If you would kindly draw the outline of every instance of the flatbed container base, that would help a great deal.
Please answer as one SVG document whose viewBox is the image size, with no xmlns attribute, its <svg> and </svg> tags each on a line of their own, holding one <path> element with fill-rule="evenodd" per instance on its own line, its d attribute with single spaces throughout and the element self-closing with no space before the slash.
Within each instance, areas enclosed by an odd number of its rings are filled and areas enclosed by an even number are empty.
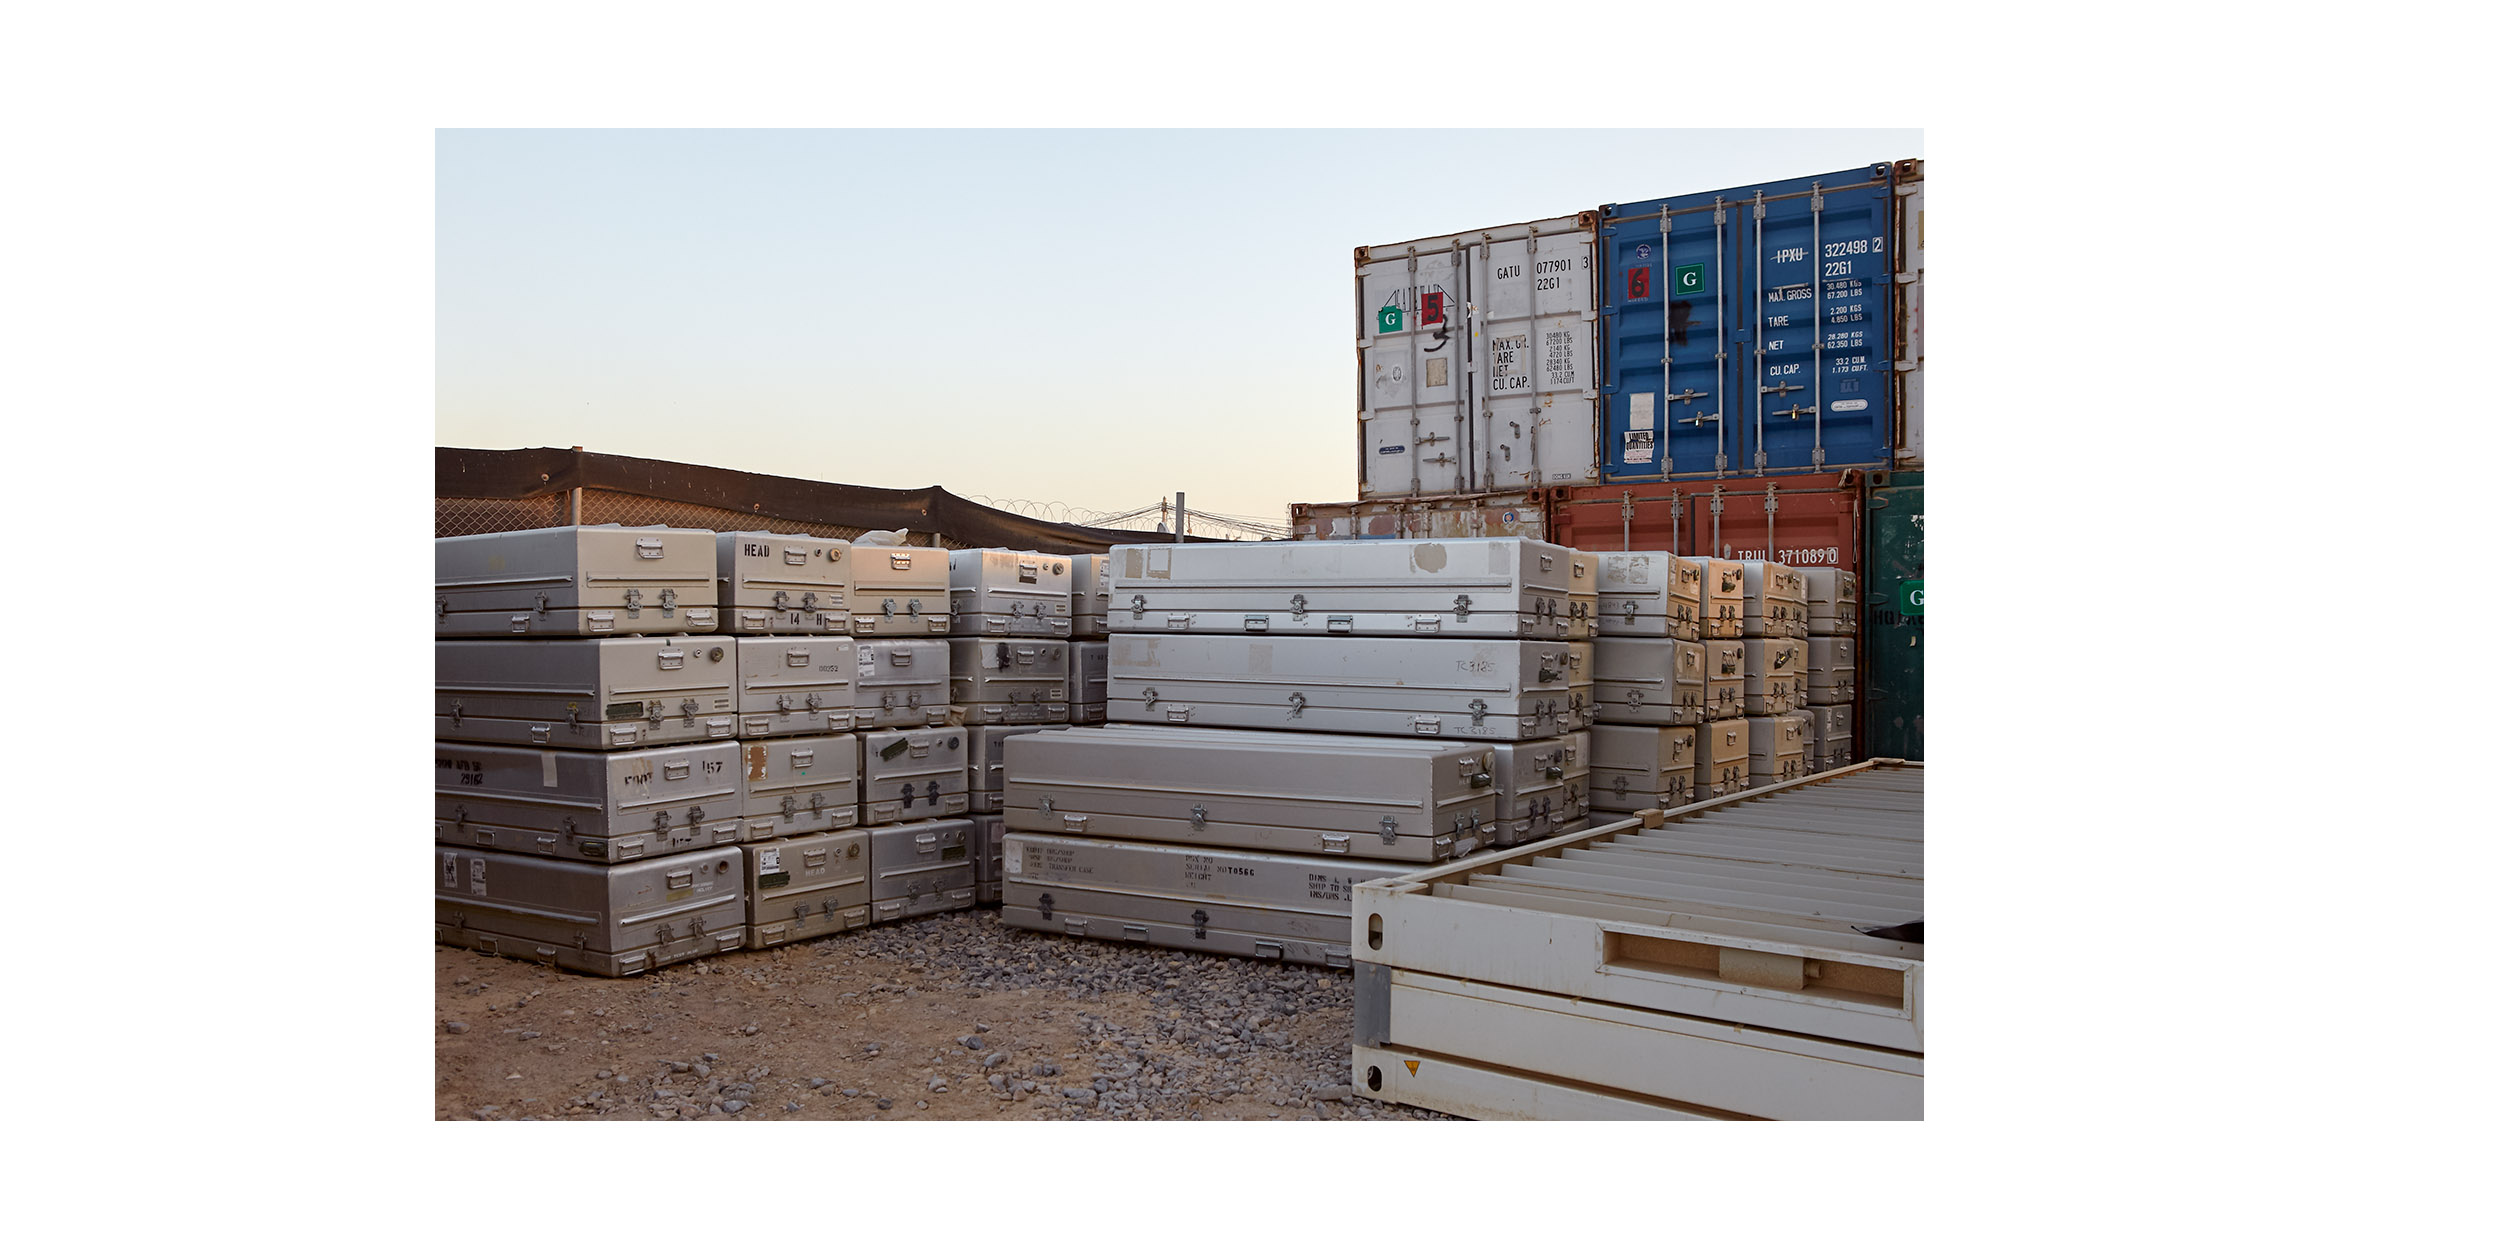
<svg viewBox="0 0 2500 1250">
<path fill-rule="evenodd" d="M 1357 1090 L 1370 1098 L 1477 1120 L 1526 1121 L 1742 1120 L 1754 1118 L 1695 1106 L 1655 1100 L 1524 1072 L 1393 1047 L 1357 1046 L 1352 1051 Z"/>
</svg>

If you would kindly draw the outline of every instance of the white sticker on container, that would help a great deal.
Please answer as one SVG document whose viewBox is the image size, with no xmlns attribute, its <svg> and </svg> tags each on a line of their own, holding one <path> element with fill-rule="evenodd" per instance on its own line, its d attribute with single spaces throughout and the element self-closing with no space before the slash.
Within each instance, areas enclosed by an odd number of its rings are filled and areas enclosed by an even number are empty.
<svg viewBox="0 0 2500 1250">
<path fill-rule="evenodd" d="M 1020 874 L 1023 870 L 1023 844 L 1013 840 L 1005 840 L 1003 844 L 1002 855 L 1005 872 L 1009 874 Z"/>
<path fill-rule="evenodd" d="M 1831 405 L 1834 412 L 1852 412 L 1866 410 L 1869 401 L 1863 399 L 1837 400 Z"/>
<path fill-rule="evenodd" d="M 770 873 L 780 870 L 780 849 L 767 847 L 758 849 L 759 867 L 759 873 Z"/>
<path fill-rule="evenodd" d="M 1647 464 L 1655 461 L 1655 431 L 1629 430 L 1623 434 L 1623 464 Z"/>
<path fill-rule="evenodd" d="M 862 679 L 875 678 L 876 672 L 874 646 L 862 645 L 857 648 L 857 676 Z"/>
<path fill-rule="evenodd" d="M 1629 416 L 1629 429 L 1637 431 L 1648 431 L 1656 429 L 1655 394 L 1650 392 L 1637 392 L 1630 395 Z"/>
<path fill-rule="evenodd" d="M 485 875 L 486 861 L 480 858 L 471 858 L 469 862 L 469 879 L 471 895 L 484 896 L 487 892 Z"/>
<path fill-rule="evenodd" d="M 443 887 L 449 889 L 458 887 L 458 856 L 453 853 L 445 853 L 442 860 Z"/>
<path fill-rule="evenodd" d="M 541 752 L 542 770 L 542 787 L 553 788 L 559 784 L 558 777 L 557 758 L 554 752 Z"/>
</svg>

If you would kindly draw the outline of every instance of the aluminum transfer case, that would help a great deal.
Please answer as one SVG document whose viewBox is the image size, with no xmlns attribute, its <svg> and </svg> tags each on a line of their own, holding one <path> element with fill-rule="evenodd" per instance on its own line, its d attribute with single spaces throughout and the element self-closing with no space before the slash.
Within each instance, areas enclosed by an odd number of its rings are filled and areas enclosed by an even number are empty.
<svg viewBox="0 0 2500 1250">
<path fill-rule="evenodd" d="M 1577 837 L 1358 884 L 1354 892 L 1353 1077 L 1358 1092 L 1477 1118 L 1914 1119 L 1923 1116 L 1924 947 L 1862 933 L 1923 918 L 1922 784 L 1917 769 L 1866 765 L 1651 818 L 1606 822 Z"/>
<path fill-rule="evenodd" d="M 1109 655 L 1109 643 L 1079 641 L 1070 644 L 1069 719 L 1074 724 L 1102 724 L 1107 718 Z"/>
<path fill-rule="evenodd" d="M 1745 715 L 1746 663 L 1745 644 L 1743 640 L 1712 640 L 1702 643 L 1705 680 L 1704 695 L 1705 719 L 1713 721 Z"/>
<path fill-rule="evenodd" d="M 1527 742 L 1492 744 L 1496 816 L 1485 839 L 1493 846 L 1508 846 L 1550 837 L 1582 819 L 1590 811 L 1591 730 L 1582 730 L 1555 738 Z"/>
<path fill-rule="evenodd" d="M 1108 636 L 1107 624 L 1110 601 L 1110 581 L 1107 554 L 1069 556 L 1071 580 L 1071 639 L 1101 639 Z"/>
<path fill-rule="evenodd" d="M 1574 550 L 1569 561 L 1570 576 L 1569 580 L 1567 637 L 1581 641 L 1592 641 L 1599 635 L 1597 562 L 1594 555 Z"/>
<path fill-rule="evenodd" d="M 591 864 L 466 848 L 438 847 L 436 940 L 442 944 L 549 964 L 566 970 L 608 976 L 628 976 L 658 967 L 739 948 L 744 942 L 746 918 L 741 850 L 735 847 L 693 851 L 621 865 Z"/>
<path fill-rule="evenodd" d="M 1017 638 L 984 639 L 954 638 L 949 640 L 949 700 L 965 725 L 1066 723 L 1069 715 L 1069 646 L 1066 641 Z"/>
<path fill-rule="evenodd" d="M 1744 636 L 1750 638 L 1806 638 L 1808 634 L 1805 579 L 1797 569 L 1773 561 L 1745 560 L 1736 562 L 1742 569 L 1744 596 Z"/>
<path fill-rule="evenodd" d="M 1502 642 L 1470 640 L 1119 634 L 1110 643 L 1109 715 L 1113 721 L 1365 734 L 1519 741 L 1571 732 L 1589 725 L 1589 694 L 1572 688 L 1571 644 L 1560 642 Z"/>
<path fill-rule="evenodd" d="M 863 927 L 870 923 L 869 832 L 852 829 L 743 845 L 747 900 L 745 945 L 753 950 Z"/>
<path fill-rule="evenodd" d="M 1307 736 L 1308 745 L 1288 736 L 1112 726 L 1020 736 L 1007 741 L 1006 817 L 1010 830 L 1425 863 L 1474 852 L 1495 813 L 1491 751 L 1479 743 L 1450 743 L 1437 752 L 1340 736 Z"/>
<path fill-rule="evenodd" d="M 1065 639 L 1072 631 L 1070 557 L 1004 549 L 986 548 L 949 551 L 951 632 L 961 636 L 1030 636 Z"/>
<path fill-rule="evenodd" d="M 1818 705 L 1845 704 L 1854 702 L 1856 690 L 1856 651 L 1854 639 L 1846 637 L 1812 637 L 1806 641 L 1807 665 L 1806 703 Z"/>
<path fill-rule="evenodd" d="M 1693 725 L 1704 720 L 1707 684 L 1704 644 L 1663 638 L 1617 638 L 1604 635 L 1595 644 L 1593 697 L 1598 707 L 1597 718 L 1604 723 L 1659 725 Z"/>
<path fill-rule="evenodd" d="M 1699 641 L 1701 637 L 1703 562 L 1663 551 L 1588 553 L 1583 557 L 1595 561 L 1598 626 L 1604 638 L 1642 637 Z"/>
<path fill-rule="evenodd" d="M 1356 250 L 1360 494 L 1363 498 L 1540 489 L 1596 480 L 1597 285 L 1593 280 L 1595 213 L 1585 214 Z"/>
<path fill-rule="evenodd" d="M 742 637 L 721 640 L 736 651 L 737 663 L 739 737 L 750 738 L 786 735 L 820 735 L 850 731 L 858 719 L 855 673 L 858 668 L 855 643 L 844 637 Z"/>
<path fill-rule="evenodd" d="M 1134 942 L 1211 954 L 1341 967 L 1350 963 L 1350 903 L 1354 882 L 1403 873 L 1404 865 L 1020 833 L 1005 836 L 1002 922 L 1025 929 Z"/>
<path fill-rule="evenodd" d="M 735 737 L 733 668 L 720 641 L 679 637 L 437 640 L 435 730 L 437 739 L 602 750 Z"/>
<path fill-rule="evenodd" d="M 872 921 L 881 922 L 968 908 L 976 904 L 977 872 L 973 857 L 974 823 L 966 818 L 919 821 L 871 829 Z"/>
<path fill-rule="evenodd" d="M 739 843 L 743 836 L 744 783 L 738 742 L 728 741 L 612 752 L 591 752 L 438 742 L 436 750 L 437 842 L 606 863 L 651 857 L 689 848 Z"/>
<path fill-rule="evenodd" d="M 1847 703 L 1809 710 L 1825 718 L 1818 728 L 1818 743 L 1823 753 L 1826 769 L 1835 769 L 1856 762 L 1854 709 Z"/>
<path fill-rule="evenodd" d="M 1803 710 L 1810 722 L 1808 754 L 1806 768 L 1809 775 L 1843 767 L 1852 762 L 1851 721 L 1850 710 L 1847 705 L 1813 706 Z"/>
<path fill-rule="evenodd" d="M 1003 870 L 1003 844 L 1007 833 L 1003 814 L 978 814 L 971 817 L 974 824 L 973 853 L 976 872 L 975 900 L 977 906 L 999 906 L 1002 900 Z"/>
<path fill-rule="evenodd" d="M 1842 569 L 1822 567 L 1805 567 L 1797 570 L 1805 581 L 1808 631 L 1810 636 L 1854 636 L 1858 631 L 1858 603 L 1857 574 Z"/>
<path fill-rule="evenodd" d="M 980 726 L 965 728 L 967 749 L 966 760 L 971 812 L 978 814 L 995 814 L 1004 807 L 1005 767 L 1003 744 L 1007 739 L 1057 726 Z"/>
<path fill-rule="evenodd" d="M 1587 815 L 1591 731 L 1583 730 L 1557 737 L 1524 742 L 1482 744 L 1491 765 L 1494 815 L 1480 833 L 1484 845 L 1511 845 L 1557 834 Z M 1223 738 L 1234 743 L 1268 742 L 1296 748 L 1312 746 L 1315 739 L 1302 733 L 1224 729 Z M 1447 745 L 1426 739 L 1366 737 L 1357 739 L 1366 749 L 1399 749 L 1438 755 Z M 1112 726 L 1111 728 L 1155 736 L 1165 733 L 1153 726 Z"/>
<path fill-rule="evenodd" d="M 740 531 L 717 534 L 718 600 L 724 631 L 738 634 L 840 635 L 849 633 L 850 546 L 846 541 L 798 534 Z"/>
<path fill-rule="evenodd" d="M 854 640 L 854 728 L 863 731 L 874 728 L 926 727 L 946 724 L 950 714 L 949 643 L 945 638 L 908 641 L 862 638 Z"/>
<path fill-rule="evenodd" d="M 1603 812 L 1634 812 L 1649 808 L 1677 808 L 1693 801 L 1697 736 L 1703 731 L 1695 727 L 1659 728 L 1600 724 L 1592 733 L 1592 764 L 1590 780 L 1590 807 Z"/>
<path fill-rule="evenodd" d="M 1749 638 L 1742 641 L 1745 678 L 1743 708 L 1747 716 L 1764 716 L 1792 712 L 1806 706 L 1807 641 L 1792 639 Z"/>
<path fill-rule="evenodd" d="M 1738 561 L 1710 558 L 1693 558 L 1702 566 L 1701 597 L 1700 602 L 1703 615 L 1702 632 L 1704 639 L 1734 639 L 1744 637 L 1746 606 L 1744 569 Z"/>
<path fill-rule="evenodd" d="M 1175 633 L 1568 639 L 1590 636 L 1588 615 L 1572 611 L 1573 566 L 1590 560 L 1566 548 L 1524 538 L 1119 545 L 1109 554 L 1113 580 L 1110 626 L 1117 633 Z"/>
<path fill-rule="evenodd" d="M 601 525 L 550 528 L 437 538 L 436 545 L 437 636 L 582 636 L 708 633 L 717 629 L 714 532 L 707 530 Z"/>
<path fill-rule="evenodd" d="M 854 734 L 745 741 L 741 745 L 745 766 L 745 840 L 752 841 L 842 830 L 859 823 L 859 746 Z"/>
<path fill-rule="evenodd" d="M 875 825 L 958 816 L 967 813 L 967 770 L 969 729 L 945 726 L 915 730 L 860 733 L 862 824 Z"/>
<path fill-rule="evenodd" d="M 1751 786 L 1751 734 L 1748 720 L 1738 718 L 1708 722 L 1696 729 L 1695 752 L 1695 777 L 1690 801 L 1699 802 L 1735 794 Z"/>
<path fill-rule="evenodd" d="M 928 548 L 852 546 L 850 553 L 852 585 L 849 594 L 852 634 L 859 637 L 929 637 L 950 633 L 950 579 L 948 551 Z"/>
<path fill-rule="evenodd" d="M 1752 789 L 1797 779 L 1805 774 L 1810 725 L 1807 717 L 1801 712 L 1770 716 L 1755 716 L 1746 718 L 1749 742 L 1749 782 Z"/>
</svg>

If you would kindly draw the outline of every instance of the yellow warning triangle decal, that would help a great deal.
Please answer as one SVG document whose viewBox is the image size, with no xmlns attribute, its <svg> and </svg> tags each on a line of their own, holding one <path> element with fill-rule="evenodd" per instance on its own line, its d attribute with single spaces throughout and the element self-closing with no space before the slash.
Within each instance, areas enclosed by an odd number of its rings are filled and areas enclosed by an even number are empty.
<svg viewBox="0 0 2500 1250">
<path fill-rule="evenodd" d="M 1410 1075 L 1414 1075 L 1418 1072 L 1419 1061 L 1411 1060 L 1404 1061 L 1410 1072 Z"/>
</svg>

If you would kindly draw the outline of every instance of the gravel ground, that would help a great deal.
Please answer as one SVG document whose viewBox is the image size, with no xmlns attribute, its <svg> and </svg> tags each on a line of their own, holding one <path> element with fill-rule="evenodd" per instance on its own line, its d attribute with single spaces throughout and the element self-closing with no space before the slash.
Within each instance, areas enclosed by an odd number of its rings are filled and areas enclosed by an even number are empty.
<svg viewBox="0 0 2500 1250">
<path fill-rule="evenodd" d="M 743 951 L 618 981 L 437 947 L 437 1117 L 447 1119 L 1447 1119 L 1439 1114 L 1358 1097 L 1350 1066 L 1351 974 L 1341 971 L 1223 958 L 1012 929 L 986 909 L 869 929 L 768 951 Z"/>
</svg>

